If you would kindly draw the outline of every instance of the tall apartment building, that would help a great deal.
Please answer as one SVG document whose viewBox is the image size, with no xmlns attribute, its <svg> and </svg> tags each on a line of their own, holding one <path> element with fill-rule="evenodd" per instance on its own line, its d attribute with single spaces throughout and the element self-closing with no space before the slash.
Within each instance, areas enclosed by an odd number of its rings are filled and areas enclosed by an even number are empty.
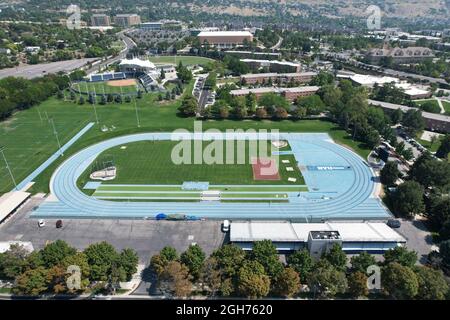
<svg viewBox="0 0 450 320">
<path fill-rule="evenodd" d="M 141 20 L 139 15 L 135 14 L 119 14 L 114 17 L 114 22 L 116 25 L 124 27 L 128 27 L 141 24 Z"/>
<path fill-rule="evenodd" d="M 93 14 L 91 17 L 91 25 L 94 26 L 110 26 L 111 23 L 110 18 L 108 15 L 102 14 Z"/>
</svg>

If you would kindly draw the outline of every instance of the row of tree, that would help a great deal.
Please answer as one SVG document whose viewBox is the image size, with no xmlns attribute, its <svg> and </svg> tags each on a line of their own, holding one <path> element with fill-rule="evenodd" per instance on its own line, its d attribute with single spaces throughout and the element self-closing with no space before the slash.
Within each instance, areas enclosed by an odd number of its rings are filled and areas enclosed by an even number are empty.
<svg viewBox="0 0 450 320">
<path fill-rule="evenodd" d="M 448 285 L 441 271 L 427 266 L 416 266 L 417 254 L 401 246 L 386 252 L 382 263 L 378 263 L 373 256 L 364 251 L 348 260 L 340 245 L 336 244 L 319 259 L 313 259 L 306 248 L 287 255 L 285 264 L 280 261 L 275 245 L 268 240 L 254 242 L 252 251 L 247 252 L 232 244 L 225 245 L 215 251 L 208 258 L 197 244 L 191 246 L 179 256 L 174 248 L 166 247 L 151 258 L 150 267 L 157 277 L 159 290 L 164 294 L 171 297 L 186 297 L 195 293 L 212 296 L 257 298 L 266 297 L 293 297 L 301 295 L 311 298 L 354 297 L 366 297 L 373 294 L 379 297 L 387 296 L 396 299 L 414 298 L 419 299 L 445 299 L 449 294 Z M 381 287 L 369 288 L 368 267 L 381 268 Z"/>
<path fill-rule="evenodd" d="M 78 251 L 60 239 L 38 251 L 28 252 L 22 245 L 11 245 L 10 249 L 0 255 L 0 280 L 14 280 L 13 293 L 20 295 L 65 294 L 78 294 L 96 291 L 114 292 L 119 286 L 119 282 L 131 280 L 132 275 L 137 272 L 138 257 L 135 251 L 131 249 L 124 249 L 120 252 L 107 242 L 102 242 L 89 245 L 84 251 Z M 78 280 L 70 281 L 79 276 Z"/>
</svg>

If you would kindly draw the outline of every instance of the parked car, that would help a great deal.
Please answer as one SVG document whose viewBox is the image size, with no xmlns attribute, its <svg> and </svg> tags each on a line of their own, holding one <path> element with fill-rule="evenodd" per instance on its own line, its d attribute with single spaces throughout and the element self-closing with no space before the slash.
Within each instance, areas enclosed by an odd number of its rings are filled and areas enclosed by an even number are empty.
<svg viewBox="0 0 450 320">
<path fill-rule="evenodd" d="M 45 221 L 42 219 L 41 218 L 38 222 L 38 226 L 40 227 L 44 227 L 45 225 Z"/>
<path fill-rule="evenodd" d="M 222 224 L 222 232 L 228 232 L 230 229 L 230 221 L 228 220 L 224 220 Z"/>
<path fill-rule="evenodd" d="M 56 223 L 56 228 L 62 228 L 63 227 L 63 223 L 62 220 L 57 220 Z"/>
<path fill-rule="evenodd" d="M 388 219 L 387 225 L 392 228 L 400 228 L 401 224 L 402 223 L 398 220 L 394 219 L 390 219 L 389 221 Z"/>
</svg>

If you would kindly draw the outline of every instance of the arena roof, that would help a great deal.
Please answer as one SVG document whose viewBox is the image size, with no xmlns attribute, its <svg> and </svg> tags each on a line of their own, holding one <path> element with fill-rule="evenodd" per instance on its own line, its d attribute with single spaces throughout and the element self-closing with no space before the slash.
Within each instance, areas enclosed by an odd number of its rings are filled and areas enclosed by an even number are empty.
<svg viewBox="0 0 450 320">
<path fill-rule="evenodd" d="M 198 35 L 198 37 L 226 37 L 243 36 L 247 36 L 252 37 L 253 35 L 248 31 L 201 31 Z"/>
<path fill-rule="evenodd" d="M 378 222 L 337 222 L 315 223 L 266 222 L 256 221 L 251 221 L 247 222 L 232 222 L 230 229 L 230 242 L 250 242 L 268 239 L 277 242 L 307 242 L 309 233 L 313 231 L 338 231 L 343 242 L 396 242 L 403 243 L 407 241 L 404 238 L 384 223 Z"/>
<path fill-rule="evenodd" d="M 119 65 L 134 65 L 140 67 L 150 68 L 152 69 L 156 68 L 154 64 L 151 61 L 147 60 L 142 60 L 138 58 L 134 58 L 132 59 L 122 59 Z"/>
<path fill-rule="evenodd" d="M 394 82 L 397 83 L 401 81 L 397 78 L 383 76 L 385 77 L 379 77 L 368 75 L 356 74 L 352 76 L 350 76 L 350 79 L 356 83 L 357 83 L 364 86 L 372 86 L 376 84 L 381 85 L 386 83 L 390 83 Z"/>
</svg>

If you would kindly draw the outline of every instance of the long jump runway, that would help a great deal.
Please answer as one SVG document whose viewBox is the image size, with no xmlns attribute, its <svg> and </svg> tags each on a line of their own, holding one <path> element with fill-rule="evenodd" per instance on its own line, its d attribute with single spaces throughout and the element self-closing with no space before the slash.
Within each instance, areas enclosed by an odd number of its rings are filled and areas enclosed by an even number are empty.
<svg viewBox="0 0 450 320">
<path fill-rule="evenodd" d="M 373 172 L 359 156 L 344 147 L 335 144 L 327 134 L 291 133 L 282 133 L 272 138 L 287 140 L 302 172 L 310 191 L 299 194 L 299 200 L 286 203 L 239 203 L 203 202 L 125 202 L 101 200 L 86 195 L 77 188 L 77 179 L 102 152 L 113 147 L 137 141 L 146 141 L 171 140 L 172 133 L 144 133 L 119 137 L 104 141 L 86 148 L 66 160 L 54 173 L 50 182 L 51 197 L 32 213 L 31 217 L 64 218 L 127 218 L 131 219 L 144 218 L 152 219 L 159 213 L 192 215 L 200 218 L 211 219 L 253 219 L 306 221 L 335 220 L 339 219 L 352 220 L 386 219 L 391 216 L 379 199 L 373 196 L 375 185 Z M 217 134 L 184 133 L 176 135 L 185 139 L 209 139 Z M 240 133 L 235 136 L 229 135 L 224 139 L 257 140 L 257 134 L 247 133 Z"/>
</svg>

